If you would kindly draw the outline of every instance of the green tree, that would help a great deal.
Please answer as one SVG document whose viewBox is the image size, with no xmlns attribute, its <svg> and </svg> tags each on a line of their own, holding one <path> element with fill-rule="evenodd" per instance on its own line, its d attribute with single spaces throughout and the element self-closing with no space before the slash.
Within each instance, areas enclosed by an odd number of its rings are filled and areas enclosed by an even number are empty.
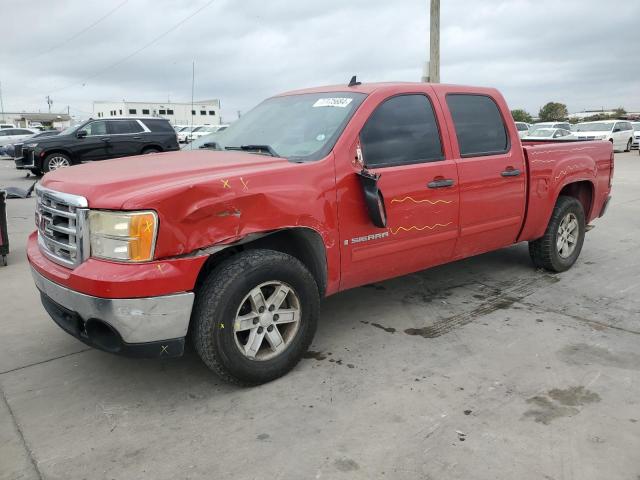
<svg viewBox="0 0 640 480">
<path fill-rule="evenodd" d="M 620 106 L 621 107 L 616 108 L 615 111 L 615 115 L 617 116 L 621 116 L 626 114 L 627 112 L 624 108 Z"/>
<path fill-rule="evenodd" d="M 511 111 L 512 116 L 514 120 L 514 121 L 521 122 L 530 123 L 534 122 L 532 117 L 528 112 L 523 109 L 516 109 Z"/>
<path fill-rule="evenodd" d="M 561 103 L 553 102 L 549 102 L 540 109 L 539 114 L 540 121 L 544 122 L 547 121 L 560 121 L 565 120 L 568 116 L 568 111 L 566 105 Z"/>
</svg>

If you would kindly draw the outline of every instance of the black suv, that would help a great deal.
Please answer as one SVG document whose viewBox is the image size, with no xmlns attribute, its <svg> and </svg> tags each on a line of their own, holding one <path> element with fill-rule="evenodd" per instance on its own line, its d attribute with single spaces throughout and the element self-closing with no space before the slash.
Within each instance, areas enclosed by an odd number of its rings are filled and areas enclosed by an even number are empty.
<svg viewBox="0 0 640 480">
<path fill-rule="evenodd" d="M 55 136 L 25 140 L 21 152 L 16 152 L 15 164 L 17 169 L 29 169 L 35 174 L 42 174 L 62 167 L 66 167 L 86 161 L 100 160 L 179 149 L 176 132 L 167 119 L 158 118 L 121 118 L 117 119 L 91 119 L 81 125 L 68 128 Z"/>
</svg>

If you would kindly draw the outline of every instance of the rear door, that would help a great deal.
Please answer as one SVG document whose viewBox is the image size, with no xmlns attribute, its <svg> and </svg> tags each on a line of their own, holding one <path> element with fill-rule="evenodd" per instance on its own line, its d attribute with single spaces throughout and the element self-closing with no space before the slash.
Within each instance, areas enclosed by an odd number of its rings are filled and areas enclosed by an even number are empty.
<svg viewBox="0 0 640 480">
<path fill-rule="evenodd" d="M 342 244 L 342 288 L 349 288 L 369 282 L 405 274 L 448 261 L 452 256 L 458 233 L 458 177 L 455 162 L 446 156 L 448 140 L 440 128 L 441 119 L 434 108 L 433 99 L 426 91 L 392 96 L 381 101 L 369 117 L 360 132 L 358 140 L 365 167 L 371 173 L 380 175 L 378 186 L 383 198 L 387 220 L 387 228 L 376 228 L 368 216 L 360 184 L 352 190 L 343 192 L 338 203 Z M 354 174 L 359 169 L 356 162 Z"/>
<path fill-rule="evenodd" d="M 107 120 L 110 133 L 110 144 L 112 157 L 121 157 L 135 155 L 141 153 L 143 142 L 142 134 L 144 130 L 138 121 L 131 119 L 123 119 L 119 120 Z"/>
<path fill-rule="evenodd" d="M 460 91 L 452 87 L 441 86 L 438 91 L 440 103 L 445 107 L 453 145 L 453 151 L 458 168 L 460 191 L 460 237 L 456 247 L 455 258 L 461 258 L 506 246 L 515 241 L 523 222 L 525 210 L 525 188 L 526 176 L 523 152 L 513 122 L 505 120 L 510 118 L 509 110 L 500 107 L 494 98 L 500 98 L 502 106 L 507 105 L 497 92 L 484 94 Z"/>
</svg>

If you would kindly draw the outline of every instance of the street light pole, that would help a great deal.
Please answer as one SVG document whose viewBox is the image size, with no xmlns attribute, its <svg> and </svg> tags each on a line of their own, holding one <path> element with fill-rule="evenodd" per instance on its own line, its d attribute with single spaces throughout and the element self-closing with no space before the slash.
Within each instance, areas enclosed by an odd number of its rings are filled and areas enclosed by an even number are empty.
<svg viewBox="0 0 640 480">
<path fill-rule="evenodd" d="M 430 26 L 429 59 L 425 67 L 425 74 L 422 79 L 424 82 L 439 83 L 440 81 L 440 0 L 430 0 Z"/>
</svg>

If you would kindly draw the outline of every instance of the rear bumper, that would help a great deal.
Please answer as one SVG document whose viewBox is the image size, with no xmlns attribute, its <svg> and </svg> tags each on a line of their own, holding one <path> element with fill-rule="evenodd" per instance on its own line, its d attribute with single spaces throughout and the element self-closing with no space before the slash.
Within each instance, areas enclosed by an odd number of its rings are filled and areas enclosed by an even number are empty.
<svg viewBox="0 0 640 480">
<path fill-rule="evenodd" d="M 41 294 L 43 306 L 55 322 L 64 330 L 86 344 L 107 352 L 138 357 L 169 357 L 182 355 L 184 347 L 184 341 L 188 328 L 194 297 L 193 293 L 189 292 L 153 297 L 119 299 L 95 297 L 69 289 L 51 281 L 32 268 L 32 274 L 36 285 Z"/>
</svg>

